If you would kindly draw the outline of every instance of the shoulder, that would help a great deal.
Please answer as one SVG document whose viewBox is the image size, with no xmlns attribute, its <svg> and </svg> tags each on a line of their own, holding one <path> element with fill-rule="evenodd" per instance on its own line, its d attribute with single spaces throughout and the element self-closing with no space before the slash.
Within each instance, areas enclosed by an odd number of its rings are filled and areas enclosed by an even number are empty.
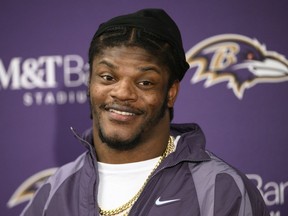
<svg viewBox="0 0 288 216">
<path fill-rule="evenodd" d="M 212 153 L 208 151 L 205 152 L 210 156 L 211 160 L 202 162 L 198 164 L 191 169 L 193 176 L 195 180 L 199 184 L 204 181 L 207 185 L 208 182 L 211 186 L 215 187 L 215 192 L 229 188 L 231 189 L 233 188 L 243 195 L 245 194 L 247 190 L 251 190 L 255 193 L 260 194 L 257 189 L 255 185 L 247 178 L 245 174 L 240 171 L 236 168 L 221 159 Z"/>
<path fill-rule="evenodd" d="M 76 173 L 82 168 L 84 167 L 86 161 L 87 155 L 87 153 L 83 153 L 75 160 L 62 166 L 57 170 L 55 174 L 50 177 L 46 183 L 51 185 L 55 188 L 59 187 L 66 179 L 70 177 Z"/>
<path fill-rule="evenodd" d="M 211 160 L 200 163 L 192 168 L 191 170 L 195 184 L 195 185 L 200 201 L 205 202 L 210 199 L 214 206 L 214 212 L 220 213 L 214 215 L 225 215 L 225 212 L 228 208 L 229 210 L 241 213 L 245 216 L 247 212 L 254 213 L 251 215 L 268 215 L 265 204 L 262 197 L 260 193 L 254 184 L 240 171 L 227 163 L 210 152 L 207 151 L 211 159 Z"/>
<path fill-rule="evenodd" d="M 22 216 L 42 215 L 45 210 L 49 204 L 51 200 L 55 194 L 60 188 L 65 187 L 69 184 L 71 178 L 75 177 L 79 172 L 85 165 L 87 158 L 87 153 L 84 153 L 78 157 L 75 161 L 68 163 L 62 166 L 51 176 L 48 179 L 37 191 L 34 196 L 32 200 L 31 200 L 23 211 L 21 215 Z"/>
</svg>

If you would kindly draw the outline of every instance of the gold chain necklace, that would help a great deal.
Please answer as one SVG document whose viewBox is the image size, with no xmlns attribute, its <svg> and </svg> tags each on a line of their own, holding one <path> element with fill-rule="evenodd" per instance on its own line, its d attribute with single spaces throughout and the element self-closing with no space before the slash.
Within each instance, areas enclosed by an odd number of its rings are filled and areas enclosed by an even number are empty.
<svg viewBox="0 0 288 216">
<path fill-rule="evenodd" d="M 145 181 L 143 185 L 140 189 L 136 194 L 135 196 L 131 198 L 128 202 L 117 208 L 111 210 L 107 210 L 101 209 L 99 206 L 99 212 L 101 216 L 111 216 L 119 214 L 132 207 L 133 205 L 139 197 L 146 185 L 157 168 L 160 165 L 164 158 L 166 158 L 170 153 L 174 151 L 175 146 L 174 145 L 174 141 L 172 136 L 170 136 L 168 142 L 167 146 L 162 156 L 161 155 L 157 163 Z M 124 216 L 128 215 L 129 211 L 125 213 Z"/>
</svg>

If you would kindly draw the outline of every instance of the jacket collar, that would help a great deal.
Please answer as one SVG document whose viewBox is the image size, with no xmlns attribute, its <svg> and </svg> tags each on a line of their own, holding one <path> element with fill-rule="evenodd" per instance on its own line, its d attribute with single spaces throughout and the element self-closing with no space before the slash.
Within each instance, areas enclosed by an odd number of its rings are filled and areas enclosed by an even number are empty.
<svg viewBox="0 0 288 216">
<path fill-rule="evenodd" d="M 82 135 L 79 135 L 76 130 L 72 127 L 70 127 L 70 129 L 72 132 L 75 138 L 93 155 L 94 159 L 98 160 L 97 159 L 96 152 L 93 143 L 93 137 L 92 128 L 87 129 Z"/>
<path fill-rule="evenodd" d="M 171 154 L 167 159 L 167 164 L 176 164 L 184 160 L 186 161 L 197 162 L 207 161 L 210 160 L 210 156 L 208 154 L 205 150 L 205 146 L 206 142 L 205 137 L 200 127 L 196 124 L 170 124 L 170 132 L 172 136 L 179 138 L 177 144 L 176 151 Z M 82 136 L 77 133 L 74 128 L 71 127 L 71 130 L 76 138 L 89 150 L 96 159 L 96 154 L 95 149 L 93 145 L 93 139 L 92 128 L 85 131 Z"/>
<path fill-rule="evenodd" d="M 207 152 L 206 153 L 205 148 L 206 142 L 205 137 L 200 127 L 196 124 L 191 123 L 193 124 L 171 124 L 170 131 L 171 135 L 175 137 L 181 136 L 180 137 L 177 143 L 177 148 L 174 155 L 173 156 L 175 161 L 187 160 L 193 162 L 197 162 L 206 161 L 211 159 Z"/>
</svg>

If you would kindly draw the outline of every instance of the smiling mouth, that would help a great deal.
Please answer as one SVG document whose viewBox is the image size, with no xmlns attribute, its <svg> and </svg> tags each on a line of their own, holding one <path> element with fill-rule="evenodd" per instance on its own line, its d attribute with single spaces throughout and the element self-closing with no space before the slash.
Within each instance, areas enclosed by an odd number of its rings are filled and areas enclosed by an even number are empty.
<svg viewBox="0 0 288 216">
<path fill-rule="evenodd" d="M 109 109 L 108 111 L 114 113 L 125 116 L 134 116 L 137 114 L 133 113 L 124 111 L 121 111 L 113 109 Z"/>
<path fill-rule="evenodd" d="M 107 104 L 102 107 L 105 110 L 109 113 L 110 119 L 110 120 L 118 122 L 127 122 L 132 120 L 136 118 L 135 117 L 143 114 L 143 111 L 140 110 L 136 108 L 133 108 L 129 106 L 125 106 L 118 104 L 115 103 L 111 104 Z"/>
</svg>

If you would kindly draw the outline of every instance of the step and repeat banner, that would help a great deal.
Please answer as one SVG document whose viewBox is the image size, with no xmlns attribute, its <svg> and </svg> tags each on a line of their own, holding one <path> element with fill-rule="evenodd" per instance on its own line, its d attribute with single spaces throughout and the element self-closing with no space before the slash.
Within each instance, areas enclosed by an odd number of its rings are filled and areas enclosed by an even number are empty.
<svg viewBox="0 0 288 216">
<path fill-rule="evenodd" d="M 0 154 L 1 179 L 0 184 L 0 216 L 14 216 L 19 214 L 37 189 L 58 167 L 74 159 L 86 149 L 74 139 L 69 127 L 75 128 L 80 134 L 91 125 L 86 93 L 88 72 L 87 53 L 90 41 L 99 24 L 114 16 L 150 7 L 163 8 L 173 17 L 181 30 L 187 59 L 191 67 L 184 78 L 175 108 L 174 123 L 197 122 L 205 132 L 207 140 L 207 148 L 229 163 L 243 171 L 259 189 L 270 211 L 272 216 L 288 216 L 288 42 L 288 2 L 263 0 L 211 1 L 184 0 L 180 1 L 167 0 L 157 1 L 108 0 L 104 1 L 90 0 L 75 0 L 15 1 L 1 0 L 0 5 Z"/>
</svg>

